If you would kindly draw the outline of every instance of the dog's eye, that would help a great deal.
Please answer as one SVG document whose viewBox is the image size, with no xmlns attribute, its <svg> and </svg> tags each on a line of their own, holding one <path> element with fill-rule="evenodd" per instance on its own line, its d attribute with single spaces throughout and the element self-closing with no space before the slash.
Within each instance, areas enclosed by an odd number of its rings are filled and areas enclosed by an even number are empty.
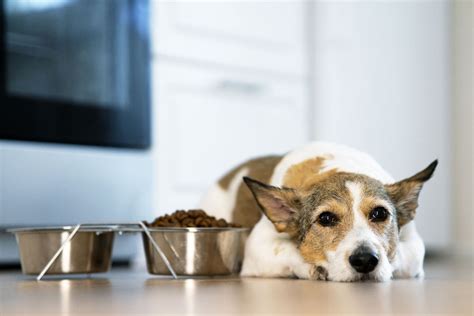
<svg viewBox="0 0 474 316">
<path fill-rule="evenodd" d="M 338 222 L 339 221 L 338 216 L 331 212 L 324 212 L 320 214 L 317 221 L 320 225 L 326 227 L 335 226 Z"/>
<path fill-rule="evenodd" d="M 383 207 L 376 207 L 370 212 L 369 216 L 369 220 L 373 222 L 382 222 L 386 220 L 387 219 L 389 214 L 387 210 Z"/>
</svg>

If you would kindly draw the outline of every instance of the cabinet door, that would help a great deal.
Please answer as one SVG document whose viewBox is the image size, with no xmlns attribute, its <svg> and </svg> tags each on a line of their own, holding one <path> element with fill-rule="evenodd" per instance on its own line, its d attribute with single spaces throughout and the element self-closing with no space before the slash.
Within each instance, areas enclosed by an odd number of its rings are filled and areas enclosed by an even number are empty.
<svg viewBox="0 0 474 316">
<path fill-rule="evenodd" d="M 449 223 L 452 216 L 450 202 L 451 181 L 450 164 L 451 154 L 450 99 L 449 82 L 450 72 L 449 4 L 441 1 L 394 3 L 389 11 L 384 5 L 370 2 L 360 3 L 334 2 L 316 2 L 314 10 L 315 31 L 314 46 L 319 47 L 314 65 L 315 84 L 312 89 L 315 103 L 314 130 L 317 138 L 346 144 L 368 152 L 397 179 L 402 179 L 420 170 L 436 158 L 440 161 L 433 178 L 424 187 L 420 196 L 420 206 L 416 216 L 417 226 L 428 248 L 439 248 L 448 246 L 450 235 Z M 365 34 L 355 38 L 354 34 Z"/>
<path fill-rule="evenodd" d="M 205 189 L 231 168 L 249 158 L 272 153 L 283 153 L 308 140 L 307 107 L 304 81 L 289 81 L 268 77 L 171 65 L 158 64 L 155 69 L 157 81 L 155 89 L 156 121 L 155 140 L 155 156 L 158 163 L 157 176 L 157 205 L 162 210 L 173 210 L 178 208 L 195 206 Z"/>
<path fill-rule="evenodd" d="M 152 7 L 154 19 L 153 32 L 154 51 L 161 55 L 210 62 L 216 64 L 226 64 L 232 66 L 275 71 L 294 74 L 303 74 L 307 71 L 304 46 L 306 34 L 305 21 L 305 9 L 307 5 L 302 1 L 290 1 L 276 2 L 256 1 L 252 2 L 240 1 L 156 1 Z"/>
</svg>

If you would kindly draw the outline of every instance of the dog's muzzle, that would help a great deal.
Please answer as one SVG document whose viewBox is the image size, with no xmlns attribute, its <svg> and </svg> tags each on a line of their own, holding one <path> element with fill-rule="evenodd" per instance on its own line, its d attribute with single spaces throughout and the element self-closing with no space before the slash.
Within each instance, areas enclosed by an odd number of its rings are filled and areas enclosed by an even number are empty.
<svg viewBox="0 0 474 316">
<path fill-rule="evenodd" d="M 362 273 L 369 273 L 373 271 L 376 267 L 379 261 L 378 255 L 370 248 L 366 246 L 359 246 L 353 253 L 349 258 L 349 263 L 357 272 Z"/>
</svg>

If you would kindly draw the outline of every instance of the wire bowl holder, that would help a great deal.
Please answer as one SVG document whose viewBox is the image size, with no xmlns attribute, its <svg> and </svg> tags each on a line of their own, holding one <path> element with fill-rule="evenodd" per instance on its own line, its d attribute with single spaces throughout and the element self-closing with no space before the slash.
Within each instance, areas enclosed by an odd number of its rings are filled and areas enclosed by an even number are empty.
<svg viewBox="0 0 474 316">
<path fill-rule="evenodd" d="M 146 235 L 154 249 L 159 255 L 174 279 L 178 279 L 178 276 L 164 253 L 160 247 L 152 237 L 148 228 L 144 222 L 121 224 L 78 224 L 73 227 L 65 241 L 61 245 L 43 268 L 36 278 L 37 281 L 42 280 L 45 275 L 70 243 L 76 237 L 78 232 L 85 231 L 89 232 L 94 231 L 98 233 L 103 232 L 110 232 L 122 234 L 123 233 L 140 233 L 142 232 Z M 15 233 L 28 231 L 32 228 L 19 228 L 15 229 L 9 229 L 8 232 Z M 54 229 L 54 227 L 50 227 L 49 229 Z M 64 230 L 64 227 L 60 228 Z"/>
</svg>

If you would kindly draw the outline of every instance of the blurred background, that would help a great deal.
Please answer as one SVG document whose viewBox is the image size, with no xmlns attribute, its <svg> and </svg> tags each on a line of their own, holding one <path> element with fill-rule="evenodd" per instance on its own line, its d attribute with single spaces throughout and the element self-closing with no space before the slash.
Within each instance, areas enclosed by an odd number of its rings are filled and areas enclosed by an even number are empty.
<svg viewBox="0 0 474 316">
<path fill-rule="evenodd" d="M 272 153 L 283 153 L 314 140 L 332 141 L 352 146 L 367 152 L 398 179 L 410 176 L 438 157 L 440 164 L 435 176 L 423 189 L 417 223 L 430 253 L 449 252 L 473 256 L 473 159 L 472 64 L 473 6 L 471 1 L 189 1 L 126 0 L 2 0 L 0 20 L 0 78 L 0 265 L 19 262 L 13 237 L 5 233 L 3 229 L 14 226 L 40 226 L 98 222 L 125 222 L 152 219 L 158 215 L 196 206 L 207 187 L 234 165 L 251 157 Z M 135 255 L 133 240 L 122 236 L 114 251 L 117 260 L 127 261 Z"/>
</svg>

